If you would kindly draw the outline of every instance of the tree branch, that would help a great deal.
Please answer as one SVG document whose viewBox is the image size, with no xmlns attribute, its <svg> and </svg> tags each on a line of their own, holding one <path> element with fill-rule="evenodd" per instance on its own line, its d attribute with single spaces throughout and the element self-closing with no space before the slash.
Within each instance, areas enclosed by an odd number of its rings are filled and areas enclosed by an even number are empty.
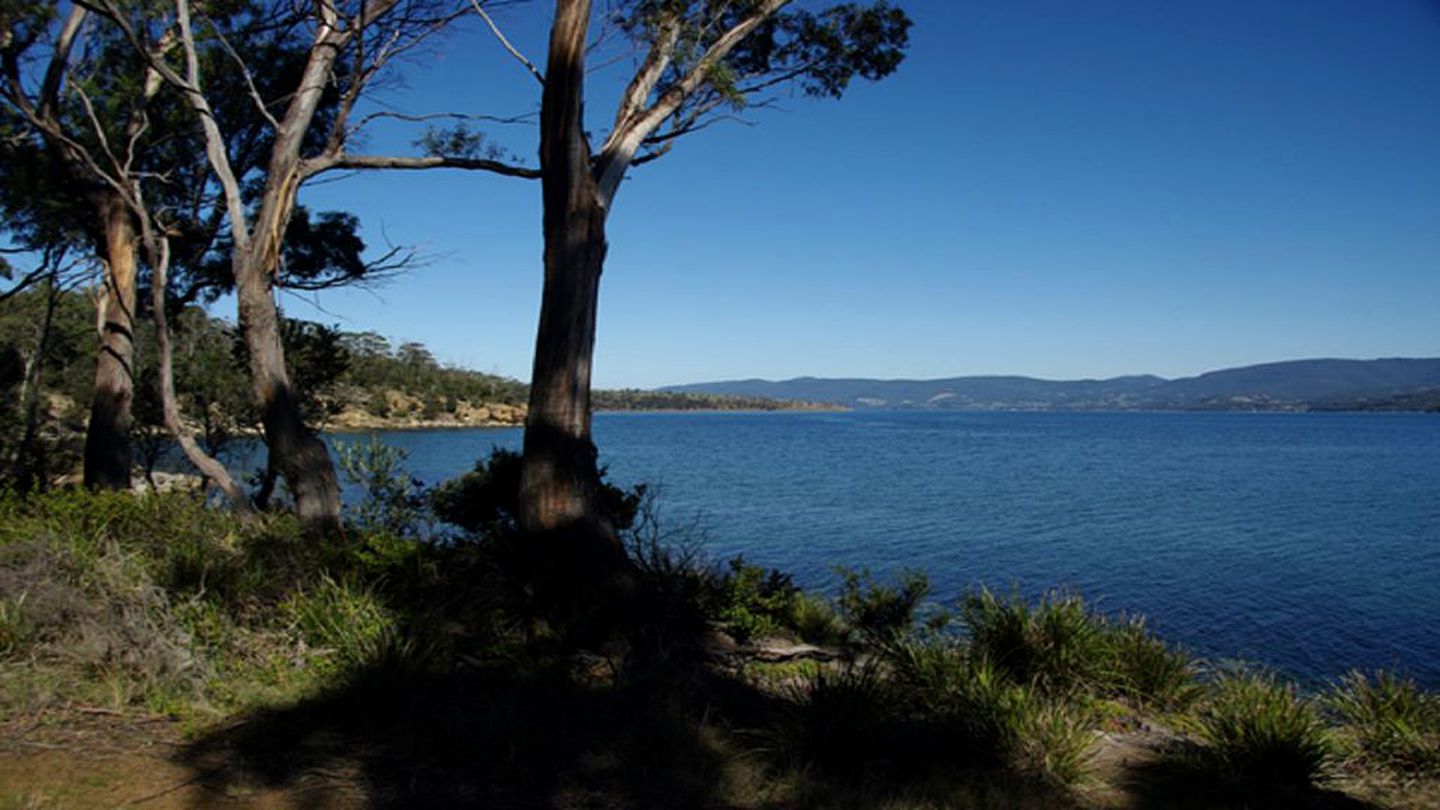
<svg viewBox="0 0 1440 810">
<path fill-rule="evenodd" d="M 539 170 L 488 159 L 436 156 L 405 157 L 397 156 L 354 155 L 341 155 L 305 161 L 300 172 L 306 178 L 337 169 L 370 170 L 385 169 L 414 170 L 441 168 L 486 171 L 501 175 L 529 179 L 539 179 L 542 174 Z"/>
<path fill-rule="evenodd" d="M 601 201 L 607 211 L 635 154 L 644 141 L 703 84 L 711 70 L 757 27 L 790 2 L 790 0 L 762 0 L 750 14 L 717 38 L 683 77 L 642 113 L 631 116 L 610 135 L 595 164 Z"/>
<path fill-rule="evenodd" d="M 260 115 L 274 128 L 278 130 L 279 122 L 269 111 L 254 82 L 252 73 L 245 62 L 231 45 L 217 24 L 207 18 L 211 29 L 224 51 L 235 63 L 240 71 L 250 97 Z"/>
<path fill-rule="evenodd" d="M 545 82 L 544 76 L 535 65 L 516 48 L 509 41 L 482 5 L 480 0 L 470 0 L 471 5 L 484 21 L 505 50 L 513 57 L 519 61 L 543 88 Z"/>
<path fill-rule="evenodd" d="M 39 117 L 48 119 L 54 116 L 61 84 L 68 70 L 69 57 L 79 30 L 89 11 L 82 6 L 74 5 L 71 10 L 57 37 L 56 44 L 46 71 L 39 95 Z"/>
<path fill-rule="evenodd" d="M 248 249 L 250 234 L 241 187 L 234 173 L 225 145 L 225 141 L 211 106 L 201 89 L 199 61 L 191 25 L 188 0 L 176 0 L 177 18 L 186 65 L 186 77 L 182 81 L 160 59 L 152 57 L 150 61 L 170 81 L 184 92 L 201 123 L 209 161 L 220 182 L 226 202 L 227 214 L 231 222 L 231 237 L 238 251 Z M 107 5 L 112 5 L 113 0 L 106 0 Z M 147 48 L 142 53 L 150 53 Z"/>
</svg>

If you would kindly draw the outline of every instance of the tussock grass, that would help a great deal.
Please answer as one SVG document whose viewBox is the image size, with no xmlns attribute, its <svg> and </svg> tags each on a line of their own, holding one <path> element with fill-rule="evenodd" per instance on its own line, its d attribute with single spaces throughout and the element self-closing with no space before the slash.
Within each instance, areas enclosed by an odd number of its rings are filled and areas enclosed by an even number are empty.
<svg viewBox="0 0 1440 810">
<path fill-rule="evenodd" d="M 411 756 L 523 796 L 624 787 L 640 806 L 701 806 L 836 807 L 1056 806 L 1080 799 L 1100 727 L 1133 729 L 1157 711 L 1192 733 L 1201 778 L 1303 790 L 1324 779 L 1340 753 L 1354 771 L 1431 778 L 1440 762 L 1440 702 L 1413 683 L 1384 673 L 1347 675 L 1321 702 L 1268 675 L 1238 675 L 1202 682 L 1189 655 L 1158 638 L 1141 619 L 1105 615 L 1076 594 L 1053 590 L 1034 601 L 981 589 L 965 596 L 954 616 L 935 607 L 924 575 L 909 573 L 882 583 L 865 572 L 848 572 L 834 601 L 803 592 L 784 574 L 738 560 L 721 567 L 660 531 L 639 495 L 624 502 L 640 514 L 628 545 L 638 597 L 595 644 L 568 634 L 534 582 L 534 558 L 500 507 L 471 492 L 456 503 L 485 506 L 472 526 L 442 540 L 397 533 L 398 523 L 339 537 L 306 537 L 292 518 L 272 515 L 246 526 L 183 493 L 145 495 L 62 492 L 22 498 L 0 494 L 0 715 L 75 704 L 171 713 L 199 726 L 239 714 L 283 718 L 254 750 L 282 749 L 323 715 L 332 728 L 302 744 L 386 752 L 371 776 L 409 770 Z M 835 647 L 839 659 L 764 665 L 711 658 L 717 626 L 742 637 L 775 633 Z"/>
<path fill-rule="evenodd" d="M 1199 709 L 1197 716 L 1199 736 L 1205 747 L 1197 754 L 1199 763 L 1218 775 L 1243 781 L 1300 789 L 1308 788 L 1324 778 L 1335 754 L 1334 738 L 1322 720 L 1314 702 L 1299 695 L 1294 685 L 1284 683 L 1267 674 L 1244 673 L 1224 676 L 1214 683 L 1207 701 Z"/>
<path fill-rule="evenodd" d="M 1339 736 L 1346 755 L 1355 764 L 1374 767 L 1396 774 L 1440 776 L 1440 696 L 1421 690 L 1415 682 L 1383 671 L 1370 675 L 1354 670 L 1325 695 L 1325 705 L 1337 715 L 1342 723 Z"/>
<path fill-rule="evenodd" d="M 967 594 L 961 601 L 959 621 L 969 640 L 972 655 L 986 660 L 1012 682 L 1031 685 L 1048 695 L 1089 694 L 1126 698 L 1141 707 L 1174 710 L 1188 707 L 1200 693 L 1195 664 L 1187 654 L 1151 634 L 1142 618 L 1111 618 L 1088 605 L 1080 595 L 1059 591 L 1046 592 L 1033 605 L 1016 591 L 1004 596 L 984 588 Z"/>
</svg>

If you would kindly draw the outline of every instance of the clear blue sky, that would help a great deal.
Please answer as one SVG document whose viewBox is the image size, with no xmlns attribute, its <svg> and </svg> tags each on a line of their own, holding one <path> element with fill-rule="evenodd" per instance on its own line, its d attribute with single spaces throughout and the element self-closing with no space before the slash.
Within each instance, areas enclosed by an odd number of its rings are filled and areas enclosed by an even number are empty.
<svg viewBox="0 0 1440 810">
<path fill-rule="evenodd" d="M 844 376 L 929 377 L 1000 372 L 1066 379 L 1138 373 L 1184 376 L 1222 367 L 1300 357 L 1440 356 L 1440 3 L 1418 0 L 1213 0 L 1202 2 L 1029 0 L 900 0 L 915 21 L 909 58 L 890 80 L 855 86 L 841 102 L 792 98 L 751 116 L 755 125 L 723 124 L 685 139 L 667 158 L 634 171 L 616 201 L 602 294 L 595 383 L 606 387 L 658 385 L 739 377 Z M 346 207 L 362 216 L 368 241 L 418 245 L 429 265 L 379 290 L 327 293 L 320 312 L 290 297 L 289 314 L 427 343 L 442 361 L 527 378 L 541 286 L 539 187 L 535 182 L 453 172 L 357 176 L 306 190 L 303 201 L 316 208 Z M 390 90 L 387 100 L 410 113 L 446 109 L 509 115 L 536 109 L 537 85 L 474 24 L 404 71 L 406 87 Z M 541 63 L 550 3 L 539 1 L 502 13 L 501 22 L 533 59 Z M 597 130 L 608 122 L 629 58 L 610 47 L 620 63 L 597 72 L 587 102 Z M 534 165 L 534 126 L 495 128 L 498 138 Z M 407 148 L 403 136 L 377 131 L 372 148 Z"/>
</svg>

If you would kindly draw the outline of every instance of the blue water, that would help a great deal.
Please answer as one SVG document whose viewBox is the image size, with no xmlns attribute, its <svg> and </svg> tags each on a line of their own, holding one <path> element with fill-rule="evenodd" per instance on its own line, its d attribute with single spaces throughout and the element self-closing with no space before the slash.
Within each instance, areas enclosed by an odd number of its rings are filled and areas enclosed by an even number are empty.
<svg viewBox="0 0 1440 810">
<path fill-rule="evenodd" d="M 1033 594 L 1055 585 L 1078 589 L 1108 610 L 1144 613 L 1161 634 L 1212 660 L 1244 658 L 1310 681 L 1334 677 L 1352 668 L 1394 667 L 1434 687 L 1440 680 L 1440 416 L 1403 414 L 1095 414 L 867 412 L 863 413 L 603 414 L 595 419 L 595 437 L 614 482 L 658 484 L 664 516 L 674 525 L 700 520 L 709 553 L 718 560 L 740 552 L 753 561 L 789 570 L 808 588 L 834 588 L 836 566 L 868 566 L 880 575 L 909 568 L 927 571 L 941 600 L 952 599 L 977 582 Z M 493 446 L 519 448 L 518 429 L 388 432 L 381 438 L 408 451 L 410 469 L 429 484 L 457 475 Z"/>
</svg>

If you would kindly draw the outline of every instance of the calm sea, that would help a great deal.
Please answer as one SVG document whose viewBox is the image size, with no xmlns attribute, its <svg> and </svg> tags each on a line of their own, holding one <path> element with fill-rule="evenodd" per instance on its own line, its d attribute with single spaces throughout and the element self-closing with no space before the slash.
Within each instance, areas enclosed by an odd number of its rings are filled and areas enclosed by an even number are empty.
<svg viewBox="0 0 1440 810">
<path fill-rule="evenodd" d="M 1395 667 L 1440 687 L 1440 416 L 1403 414 L 1095 414 L 867 412 L 748 414 L 602 414 L 595 419 L 595 437 L 614 482 L 658 485 L 664 518 L 676 525 L 698 521 L 715 560 L 742 553 L 753 561 L 791 571 L 805 587 L 827 590 L 837 585 L 836 566 L 867 566 L 880 575 L 912 568 L 928 572 L 940 600 L 950 600 L 979 583 L 1033 594 L 1060 585 L 1098 599 L 1105 610 L 1144 613 L 1161 634 L 1212 660 L 1241 659 L 1262 663 L 1304 680 L 1326 679 L 1354 668 Z M 494 446 L 519 448 L 519 430 L 385 432 L 381 438 L 408 451 L 411 472 L 429 484 L 460 474 Z"/>
</svg>

